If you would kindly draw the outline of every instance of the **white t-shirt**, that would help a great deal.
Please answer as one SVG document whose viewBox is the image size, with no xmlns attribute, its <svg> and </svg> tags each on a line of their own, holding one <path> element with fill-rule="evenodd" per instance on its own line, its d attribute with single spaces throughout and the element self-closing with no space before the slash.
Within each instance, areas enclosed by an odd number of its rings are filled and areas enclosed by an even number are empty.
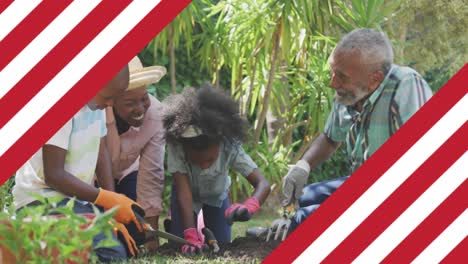
<svg viewBox="0 0 468 264">
<path fill-rule="evenodd" d="M 85 183 L 91 184 L 94 178 L 99 151 L 100 139 L 105 136 L 107 132 L 105 120 L 105 112 L 101 110 L 92 111 L 88 106 L 84 106 L 81 110 L 56 133 L 45 145 L 53 145 L 61 148 L 67 150 L 64 169 Z M 31 194 L 35 194 L 44 197 L 49 197 L 54 196 L 65 197 L 65 195 L 53 189 L 45 184 L 42 154 L 42 147 L 17 171 L 13 192 L 15 207 L 19 208 L 36 200 Z"/>
</svg>

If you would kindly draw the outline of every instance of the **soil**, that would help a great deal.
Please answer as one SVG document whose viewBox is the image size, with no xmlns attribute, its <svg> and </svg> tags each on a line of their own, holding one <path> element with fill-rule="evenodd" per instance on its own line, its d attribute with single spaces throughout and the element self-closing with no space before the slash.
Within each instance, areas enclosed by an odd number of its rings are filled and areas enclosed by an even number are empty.
<svg viewBox="0 0 468 264">
<path fill-rule="evenodd" d="M 204 254 L 204 257 L 209 258 L 217 258 L 221 257 L 245 261 L 259 259 L 264 259 L 279 245 L 280 241 L 272 241 L 266 242 L 265 239 L 261 239 L 253 237 L 239 237 L 234 240 L 230 243 L 222 243 L 219 245 L 220 249 L 218 253 L 213 253 L 211 250 L 207 253 Z M 180 254 L 180 246 L 170 244 L 166 243 L 158 249 L 158 255 L 171 256 L 175 256 Z"/>
</svg>

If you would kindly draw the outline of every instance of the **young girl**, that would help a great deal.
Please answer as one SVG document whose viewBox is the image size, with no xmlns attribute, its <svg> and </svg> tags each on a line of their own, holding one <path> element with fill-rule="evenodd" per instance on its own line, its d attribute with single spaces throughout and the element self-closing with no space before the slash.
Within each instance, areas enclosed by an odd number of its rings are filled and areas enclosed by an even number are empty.
<svg viewBox="0 0 468 264">
<path fill-rule="evenodd" d="M 191 242 L 197 247 L 184 246 L 181 252 L 191 254 L 201 250 L 203 243 L 197 232 L 195 223 L 196 215 L 203 208 L 204 225 L 211 230 L 219 242 L 231 242 L 231 226 L 233 221 L 248 221 L 268 196 L 270 189 L 269 183 L 259 171 L 256 165 L 243 149 L 241 143 L 246 138 L 247 128 L 246 123 L 240 116 L 237 104 L 228 96 L 219 90 L 206 86 L 197 90 L 191 88 L 186 90 L 181 94 L 168 97 L 165 101 L 163 121 L 166 132 L 166 138 L 168 145 L 168 171 L 172 173 L 173 183 L 171 202 L 171 211 L 172 217 L 171 232 Z M 253 196 L 241 203 L 229 204 L 228 192 L 231 183 L 228 172 L 231 167 L 244 176 L 255 189 Z"/>
</svg>

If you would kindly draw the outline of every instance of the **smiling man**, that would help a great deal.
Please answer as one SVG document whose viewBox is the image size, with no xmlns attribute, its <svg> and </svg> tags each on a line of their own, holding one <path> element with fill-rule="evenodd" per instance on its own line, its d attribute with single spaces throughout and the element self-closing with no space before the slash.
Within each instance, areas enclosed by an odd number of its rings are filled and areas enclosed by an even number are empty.
<svg viewBox="0 0 468 264">
<path fill-rule="evenodd" d="M 130 76 L 128 86 L 125 92 L 116 97 L 114 106 L 106 108 L 107 128 L 108 132 L 107 139 L 112 162 L 112 172 L 115 183 L 116 192 L 123 194 L 142 205 L 146 219 L 156 230 L 158 227 L 158 218 L 162 208 L 162 196 L 164 189 L 164 160 L 165 146 L 164 131 L 162 121 L 162 104 L 154 97 L 148 93 L 147 86 L 158 82 L 166 73 L 166 69 L 161 66 L 144 67 L 138 57 L 134 57 L 129 64 L 129 72 Z M 154 251 L 158 246 L 158 240 L 145 244 L 150 251 Z M 144 237 L 136 238 L 138 244 L 143 243 Z M 139 234 L 134 230 L 128 230 L 133 234 Z"/>
<path fill-rule="evenodd" d="M 338 148 L 343 141 L 346 145 L 347 152 L 350 163 L 350 171 L 353 172 L 364 162 L 418 110 L 433 94 L 427 84 L 419 74 L 411 68 L 393 65 L 393 52 L 390 42 L 383 33 L 370 29 L 356 29 L 343 37 L 335 49 L 330 59 L 331 79 L 331 86 L 335 91 L 335 100 L 332 110 L 325 126 L 325 131 L 316 138 L 301 160 L 289 170 L 283 181 L 284 207 L 298 199 L 300 208 L 292 220 L 291 229 L 295 228 L 338 188 L 348 177 L 337 178 L 326 182 L 314 183 L 304 188 L 311 170 L 330 157 Z"/>
</svg>

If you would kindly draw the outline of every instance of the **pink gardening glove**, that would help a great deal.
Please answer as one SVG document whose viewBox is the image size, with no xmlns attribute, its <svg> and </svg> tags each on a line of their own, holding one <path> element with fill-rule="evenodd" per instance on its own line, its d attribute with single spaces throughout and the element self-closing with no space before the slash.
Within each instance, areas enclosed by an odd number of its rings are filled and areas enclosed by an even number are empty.
<svg viewBox="0 0 468 264">
<path fill-rule="evenodd" d="M 201 254 L 203 251 L 205 245 L 204 245 L 203 241 L 199 238 L 198 233 L 196 228 L 189 228 L 185 230 L 184 231 L 184 239 L 190 242 L 195 246 L 188 245 L 184 245 L 182 248 L 182 253 L 186 255 L 192 255 Z"/>
<path fill-rule="evenodd" d="M 228 224 L 231 225 L 235 221 L 246 221 L 250 220 L 251 216 L 257 212 L 260 207 L 260 204 L 257 198 L 253 197 L 249 197 L 243 204 L 236 203 L 232 205 L 227 209 L 225 211 L 225 217 Z"/>
</svg>

